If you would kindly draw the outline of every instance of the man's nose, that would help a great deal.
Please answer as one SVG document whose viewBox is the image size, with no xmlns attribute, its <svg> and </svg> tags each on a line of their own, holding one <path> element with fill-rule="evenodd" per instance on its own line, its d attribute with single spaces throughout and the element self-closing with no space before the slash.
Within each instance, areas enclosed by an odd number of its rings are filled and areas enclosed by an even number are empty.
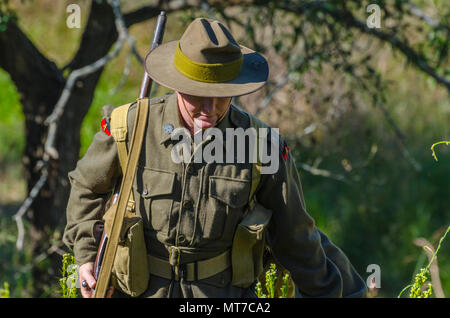
<svg viewBox="0 0 450 318">
<path fill-rule="evenodd" d="M 205 98 L 203 101 L 202 106 L 202 110 L 206 113 L 211 113 L 214 109 L 214 100 L 211 98 Z"/>
</svg>

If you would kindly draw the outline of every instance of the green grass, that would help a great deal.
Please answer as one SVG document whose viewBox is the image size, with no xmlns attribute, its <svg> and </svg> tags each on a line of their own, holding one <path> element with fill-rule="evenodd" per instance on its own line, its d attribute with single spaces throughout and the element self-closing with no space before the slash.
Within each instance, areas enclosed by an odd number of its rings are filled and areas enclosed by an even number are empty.
<svg viewBox="0 0 450 318">
<path fill-rule="evenodd" d="M 6 282 L 4 283 L 3 284 L 3 288 L 0 288 L 0 298 L 9 298 L 10 296 L 9 284 Z"/>
<path fill-rule="evenodd" d="M 17 211 L 18 207 L 17 205 L 0 205 L 0 283 L 8 283 L 10 293 L 10 297 L 31 297 L 32 285 L 32 281 L 30 264 L 34 261 L 31 255 L 31 246 L 28 244 L 29 240 L 27 239 L 23 250 L 19 251 L 16 249 L 17 227 L 12 215 Z M 26 231 L 29 232 L 28 222 L 24 222 Z"/>
<path fill-rule="evenodd" d="M 22 112 L 18 93 L 8 74 L 4 70 L 0 69 L 0 141 L 0 170 L 8 164 L 21 159 L 25 144 L 24 131 L 24 116 Z"/>
</svg>

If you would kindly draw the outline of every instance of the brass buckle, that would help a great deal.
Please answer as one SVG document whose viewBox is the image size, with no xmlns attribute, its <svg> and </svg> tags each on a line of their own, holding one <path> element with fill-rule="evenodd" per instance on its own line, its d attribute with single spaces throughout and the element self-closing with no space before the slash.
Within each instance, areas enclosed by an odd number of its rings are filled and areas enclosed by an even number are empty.
<svg viewBox="0 0 450 318">
<path fill-rule="evenodd" d="M 169 263 L 171 266 L 171 270 L 172 280 L 174 280 L 178 281 L 186 275 L 186 267 L 181 265 L 180 264 L 181 251 L 179 247 L 174 246 L 170 246 L 169 249 Z"/>
<path fill-rule="evenodd" d="M 169 249 L 169 264 L 172 266 L 178 266 L 180 262 L 181 251 L 179 247 L 174 246 L 170 246 Z"/>
<path fill-rule="evenodd" d="M 127 203 L 127 210 L 131 212 L 135 212 L 135 201 L 131 200 L 130 199 Z"/>
</svg>

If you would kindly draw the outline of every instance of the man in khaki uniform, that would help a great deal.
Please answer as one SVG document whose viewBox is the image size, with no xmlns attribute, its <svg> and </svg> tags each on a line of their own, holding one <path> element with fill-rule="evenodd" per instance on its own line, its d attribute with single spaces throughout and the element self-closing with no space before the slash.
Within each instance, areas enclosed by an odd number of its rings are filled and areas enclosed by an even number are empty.
<svg viewBox="0 0 450 318">
<path fill-rule="evenodd" d="M 238 45 L 226 27 L 214 20 L 196 18 L 187 29 L 180 40 L 166 43 L 153 50 L 146 58 L 146 71 L 158 83 L 174 90 L 175 94 L 150 100 L 149 118 L 132 192 L 135 199 L 135 213 L 143 218 L 146 252 L 153 260 L 150 264 L 150 277 L 148 288 L 140 297 L 254 297 L 254 284 L 246 287 L 233 285 L 232 277 L 239 269 L 232 266 L 237 259 L 231 260 L 234 235 L 248 208 L 254 162 L 174 162 L 172 150 L 177 142 L 171 134 L 179 128 L 187 128 L 191 134 L 213 127 L 224 133 L 227 128 L 249 128 L 254 117 L 230 104 L 232 96 L 239 96 L 256 91 L 266 83 L 269 68 L 264 57 L 249 49 Z M 267 241 L 275 259 L 287 269 L 303 297 L 360 297 L 366 294 L 366 286 L 342 251 L 332 244 L 325 235 L 317 229 L 311 216 L 307 213 L 298 172 L 287 145 L 280 138 L 279 149 L 272 149 L 278 157 L 279 166 L 274 174 L 261 174 L 254 197 L 259 204 L 272 212 L 267 233 Z M 93 234 L 94 225 L 101 221 L 105 202 L 122 174 L 116 142 L 106 128 L 96 134 L 90 147 L 69 176 L 72 187 L 67 209 L 67 225 L 64 235 L 64 243 L 73 250 L 80 269 L 80 281 L 85 281 L 82 293 L 86 298 L 90 288 L 94 288 L 93 265 L 96 255 L 98 244 Z M 127 112 L 128 132 L 132 131 L 136 110 L 134 103 Z M 173 265 L 174 251 L 178 270 L 175 275 L 167 276 L 161 268 Z M 221 259 L 220 266 L 206 266 L 211 259 Z M 116 295 L 125 295 L 116 290 Z"/>
</svg>

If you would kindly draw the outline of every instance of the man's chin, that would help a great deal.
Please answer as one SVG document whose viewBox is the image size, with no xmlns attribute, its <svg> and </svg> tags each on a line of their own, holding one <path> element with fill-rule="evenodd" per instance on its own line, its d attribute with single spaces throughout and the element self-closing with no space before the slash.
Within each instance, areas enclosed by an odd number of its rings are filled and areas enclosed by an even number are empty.
<svg viewBox="0 0 450 318">
<path fill-rule="evenodd" d="M 211 128 L 215 126 L 217 122 L 217 120 L 209 121 L 199 120 L 195 120 L 195 123 L 196 127 L 200 128 L 204 130 L 205 129 Z"/>
</svg>

